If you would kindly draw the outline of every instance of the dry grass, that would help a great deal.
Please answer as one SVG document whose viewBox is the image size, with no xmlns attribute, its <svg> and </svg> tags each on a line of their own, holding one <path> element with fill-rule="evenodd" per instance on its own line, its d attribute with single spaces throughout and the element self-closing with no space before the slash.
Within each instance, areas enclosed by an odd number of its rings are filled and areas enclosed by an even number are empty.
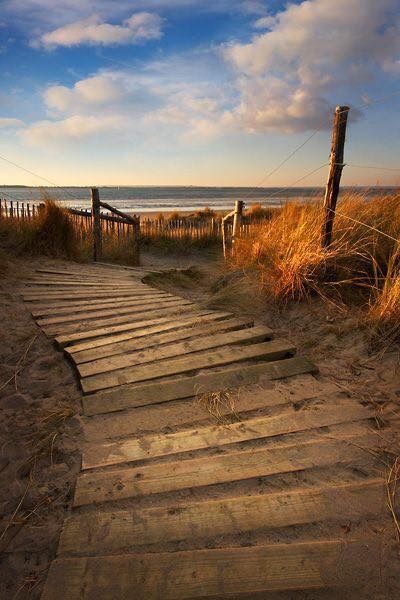
<svg viewBox="0 0 400 600">
<path fill-rule="evenodd" d="M 273 217 L 264 223 L 249 237 L 238 240 L 236 252 L 229 265 L 232 270 L 256 274 L 261 291 L 279 305 L 292 301 L 306 300 L 314 296 L 319 296 L 330 302 L 338 304 L 354 303 L 370 305 L 369 315 L 380 329 L 398 334 L 400 314 L 399 245 L 395 240 L 400 239 L 400 197 L 380 197 L 367 201 L 361 197 L 346 197 L 339 203 L 332 246 L 326 251 L 320 247 L 323 211 L 320 203 L 301 204 L 291 203 L 276 211 Z M 384 231 L 388 237 L 381 234 L 376 230 Z M 368 227 L 355 221 L 365 223 Z"/>
<path fill-rule="evenodd" d="M 383 280 L 383 285 L 379 285 L 379 281 L 373 294 L 369 311 L 369 318 L 378 333 L 384 333 L 387 337 L 389 341 L 400 337 L 400 245 L 389 259 L 387 272 Z"/>
<path fill-rule="evenodd" d="M 0 233 L 2 245 L 7 249 L 19 254 L 25 253 L 34 254 L 42 254 L 50 256 L 76 259 L 78 252 L 77 240 L 74 227 L 66 210 L 50 199 L 46 199 L 35 218 L 28 220 L 14 218 L 0 219 Z"/>
<path fill-rule="evenodd" d="M 203 408 L 221 425 L 226 425 L 232 422 L 232 420 L 237 421 L 241 420 L 236 410 L 236 404 L 239 394 L 239 390 L 234 390 L 226 389 L 214 392 L 202 393 L 199 392 L 196 396 L 197 403 Z"/>
</svg>

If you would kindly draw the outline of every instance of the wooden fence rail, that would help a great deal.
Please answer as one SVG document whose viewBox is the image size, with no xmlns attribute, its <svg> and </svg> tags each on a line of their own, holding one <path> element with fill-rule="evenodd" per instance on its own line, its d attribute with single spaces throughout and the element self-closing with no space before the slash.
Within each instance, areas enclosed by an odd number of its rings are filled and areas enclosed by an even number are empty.
<svg viewBox="0 0 400 600">
<path fill-rule="evenodd" d="M 199 218 L 195 217 L 185 217 L 176 219 L 162 218 L 152 218 L 148 217 L 130 221 L 126 220 L 121 217 L 100 211 L 100 224 L 103 237 L 114 236 L 120 239 L 133 237 L 132 224 L 138 224 L 141 241 L 150 241 L 162 238 L 174 240 L 185 239 L 206 239 L 222 241 L 223 231 L 222 218 L 214 217 Z M 35 219 L 40 209 L 40 204 L 12 201 L 0 198 L 0 218 L 11 218 L 29 221 Z M 92 210 L 84 209 L 67 208 L 74 226 L 79 240 L 92 235 Z M 263 223 L 266 219 L 254 218 L 244 215 L 238 228 L 240 236 L 246 236 L 250 234 L 254 227 Z M 231 237 L 233 228 L 233 221 L 225 223 L 227 235 Z"/>
</svg>

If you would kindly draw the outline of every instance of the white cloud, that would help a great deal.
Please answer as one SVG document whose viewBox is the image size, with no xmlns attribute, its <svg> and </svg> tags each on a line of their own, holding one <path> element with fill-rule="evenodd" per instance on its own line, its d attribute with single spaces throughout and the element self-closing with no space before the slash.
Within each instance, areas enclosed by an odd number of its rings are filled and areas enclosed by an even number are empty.
<svg viewBox="0 0 400 600">
<path fill-rule="evenodd" d="M 251 131 L 277 130 L 290 132 L 328 125 L 328 113 L 331 109 L 329 100 L 334 92 L 338 96 L 344 89 L 353 91 L 357 85 L 373 82 L 377 75 L 398 70 L 398 59 L 400 51 L 398 0 L 320 0 L 308 0 L 298 4 L 291 4 L 275 16 L 261 19 L 255 24 L 270 30 L 254 37 L 248 44 L 235 44 L 225 47 L 224 56 L 233 66 L 237 74 L 241 102 L 231 113 L 231 121 Z"/>
<path fill-rule="evenodd" d="M 95 15 L 83 20 L 77 21 L 58 28 L 41 36 L 40 40 L 34 42 L 34 45 L 42 45 L 47 48 L 54 48 L 58 46 L 64 46 L 69 47 L 81 45 L 104 45 L 102 46 L 114 45 L 135 44 L 154 39 L 159 39 L 162 35 L 161 27 L 162 23 L 162 18 L 158 15 L 146 12 L 139 12 L 124 20 L 121 25 L 116 25 L 104 22 L 99 16 Z"/>
<path fill-rule="evenodd" d="M 75 115 L 62 120 L 55 121 L 45 120 L 37 122 L 33 124 L 21 132 L 22 139 L 29 145 L 47 147 L 55 143 L 62 143 L 66 141 L 78 141 L 98 135 L 122 130 L 124 124 L 123 119 L 119 116 L 98 117 L 90 116 Z"/>
<path fill-rule="evenodd" d="M 117 78 L 110 74 L 101 74 L 78 81 L 72 88 L 60 85 L 55 85 L 48 87 L 44 93 L 45 102 L 48 108 L 59 112 L 66 113 L 75 112 L 87 109 L 91 110 L 95 107 L 107 106 L 114 105 L 124 98 L 127 92 L 123 82 L 121 78 Z"/>
<path fill-rule="evenodd" d="M 3 129 L 10 128 L 19 128 L 24 126 L 24 122 L 19 119 L 13 118 L 1 118 L 0 116 L 0 128 L 5 128 Z"/>
</svg>

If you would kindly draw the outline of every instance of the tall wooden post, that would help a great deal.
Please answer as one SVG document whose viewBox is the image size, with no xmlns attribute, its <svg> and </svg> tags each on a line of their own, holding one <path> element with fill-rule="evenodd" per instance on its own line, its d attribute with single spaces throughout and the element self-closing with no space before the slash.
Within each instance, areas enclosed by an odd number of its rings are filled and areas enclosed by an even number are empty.
<svg viewBox="0 0 400 600">
<path fill-rule="evenodd" d="M 92 215 L 93 244 L 93 260 L 96 261 L 101 259 L 102 253 L 102 241 L 101 224 L 100 205 L 100 201 L 99 192 L 98 188 L 91 188 Z"/>
<path fill-rule="evenodd" d="M 332 134 L 332 141 L 330 159 L 330 165 L 324 201 L 324 217 L 321 242 L 323 248 L 327 248 L 331 245 L 332 239 L 332 233 L 336 207 L 340 187 L 340 183 L 342 172 L 344 166 L 344 149 L 348 116 L 350 108 L 347 106 L 337 106 L 335 112 Z"/>
<path fill-rule="evenodd" d="M 235 206 L 233 218 L 233 225 L 231 245 L 231 253 L 233 256 L 235 249 L 235 243 L 238 236 L 240 232 L 240 228 L 242 221 L 243 209 L 244 205 L 244 201 L 239 200 L 235 202 Z"/>
</svg>

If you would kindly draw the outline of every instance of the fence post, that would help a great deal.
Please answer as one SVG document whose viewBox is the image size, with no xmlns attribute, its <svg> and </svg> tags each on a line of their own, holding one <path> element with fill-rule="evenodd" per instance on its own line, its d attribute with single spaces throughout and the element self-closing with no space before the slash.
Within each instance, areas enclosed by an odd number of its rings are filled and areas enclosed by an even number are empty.
<svg viewBox="0 0 400 600">
<path fill-rule="evenodd" d="M 101 224 L 100 205 L 100 201 L 99 192 L 98 188 L 91 188 L 92 217 L 93 241 L 93 260 L 96 261 L 101 259 L 102 251 L 102 239 Z"/>
<path fill-rule="evenodd" d="M 139 266 L 140 264 L 140 238 L 141 232 L 140 215 L 135 215 L 135 221 L 133 225 L 133 231 L 134 237 L 133 241 L 134 245 L 134 259 L 135 265 Z"/>
<path fill-rule="evenodd" d="M 235 247 L 235 243 L 240 231 L 240 228 L 242 220 L 244 201 L 239 200 L 235 202 L 235 206 L 233 220 L 232 240 L 231 243 L 231 254 L 234 254 Z"/>
<path fill-rule="evenodd" d="M 347 106 L 336 106 L 332 132 L 332 138 L 329 173 L 326 188 L 324 202 L 324 215 L 321 244 L 323 248 L 328 248 L 332 240 L 332 234 L 336 205 L 340 187 L 340 183 L 342 172 L 344 166 L 344 149 L 348 116 L 350 108 Z"/>
</svg>

